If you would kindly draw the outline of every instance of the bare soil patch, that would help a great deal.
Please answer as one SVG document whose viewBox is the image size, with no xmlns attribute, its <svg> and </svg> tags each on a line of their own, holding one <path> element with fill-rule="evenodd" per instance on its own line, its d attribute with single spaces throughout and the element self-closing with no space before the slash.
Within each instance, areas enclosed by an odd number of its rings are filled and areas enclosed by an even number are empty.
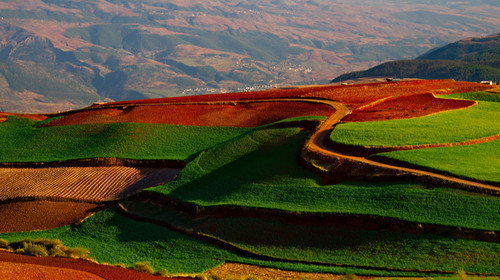
<svg viewBox="0 0 500 280">
<path fill-rule="evenodd" d="M 128 106 L 107 108 L 79 111 L 66 115 L 62 118 L 51 122 L 49 126 L 84 124 L 103 123 L 129 122 L 144 123 L 160 123 L 180 125 L 213 126 L 226 126 L 249 127 L 259 126 L 287 118 L 305 116 L 327 116 L 333 113 L 334 109 L 328 105 L 322 104 L 303 102 L 266 102 L 244 103 L 235 102 L 230 104 L 176 104 L 152 106 Z"/>
<path fill-rule="evenodd" d="M 21 201 L 4 203 L 0 204 L 0 217 L 2 217 L 2 221 L 0 224 L 0 232 L 18 232 L 48 229 L 76 223 L 92 214 L 101 210 L 105 207 L 101 204 L 66 202 L 61 202 L 40 200 L 34 201 Z"/>
<path fill-rule="evenodd" d="M 77 280 L 93 280 L 106 279 L 99 276 L 92 274 L 88 272 L 71 269 L 50 267 L 38 265 L 30 264 L 23 264 L 8 262 L 0 262 L 0 279 L 7 280 L 30 279 L 45 279 L 64 280 L 68 279 Z"/>
<path fill-rule="evenodd" d="M 101 265 L 88 261 L 80 259 L 61 258 L 53 257 L 36 257 L 19 254 L 10 253 L 5 251 L 0 251 L 0 262 L 5 262 L 12 263 L 15 265 L 21 264 L 32 265 L 36 265 L 55 268 L 62 268 L 86 272 L 108 280 L 133 280 L 142 279 L 146 280 L 153 279 L 169 279 L 173 280 L 190 279 L 192 278 L 166 278 L 143 273 L 128 269 L 105 265 Z M 69 280 L 73 278 L 65 278 Z M 53 279 L 49 277 L 48 279 Z"/>
</svg>

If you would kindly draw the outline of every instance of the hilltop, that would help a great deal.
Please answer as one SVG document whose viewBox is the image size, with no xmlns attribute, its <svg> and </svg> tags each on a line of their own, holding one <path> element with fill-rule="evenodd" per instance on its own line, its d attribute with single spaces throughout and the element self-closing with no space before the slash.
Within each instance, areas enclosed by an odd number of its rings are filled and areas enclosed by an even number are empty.
<svg viewBox="0 0 500 280">
<path fill-rule="evenodd" d="M 288 0 L 230 0 L 193 1 L 125 0 L 121 1 L 103 0 L 78 1 L 74 0 L 28 0 L 0 2 L 0 111 L 33 112 L 49 112 L 80 108 L 98 101 L 112 101 L 237 91 L 251 91 L 288 85 L 329 81 L 332 76 L 355 70 L 366 69 L 387 60 L 412 58 L 442 44 L 466 37 L 481 36 L 494 32 L 500 28 L 499 7 L 495 1 L 463 2 L 450 5 L 445 1 L 358 1 L 336 2 L 321 0 L 306 1 Z"/>
<path fill-rule="evenodd" d="M 420 56 L 413 60 L 404 60 L 387 62 L 367 70 L 344 74 L 334 79 L 333 82 L 346 81 L 346 80 L 371 77 L 406 77 L 426 79 L 433 78 L 451 79 L 467 81 L 500 81 L 500 33 L 485 37 L 464 39 L 430 51 Z"/>
</svg>

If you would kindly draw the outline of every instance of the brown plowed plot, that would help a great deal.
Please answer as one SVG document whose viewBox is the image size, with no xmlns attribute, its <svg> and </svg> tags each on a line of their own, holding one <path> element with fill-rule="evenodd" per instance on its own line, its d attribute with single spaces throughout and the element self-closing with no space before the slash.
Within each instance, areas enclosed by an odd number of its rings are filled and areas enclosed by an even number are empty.
<svg viewBox="0 0 500 280">
<path fill-rule="evenodd" d="M 80 272 L 85 272 L 89 274 L 94 275 L 103 279 L 114 280 L 133 280 L 142 279 L 146 280 L 161 279 L 165 280 L 172 279 L 170 280 L 192 279 L 190 278 L 165 278 L 160 276 L 156 276 L 127 269 L 105 265 L 101 265 L 87 261 L 79 259 L 48 257 L 36 257 L 19 254 L 10 253 L 5 251 L 0 251 L 0 262 L 8 263 L 12 263 L 14 266 L 24 264 L 26 269 L 30 270 L 30 265 L 36 265 L 35 270 L 40 266 L 56 268 L 62 268 Z M 48 277 L 45 279 L 74 279 L 73 277 L 63 278 L 58 278 Z M 0 279 L 6 279 L 1 277 L 3 271 L 0 271 Z M 20 278 L 10 278 L 13 279 L 27 279 L 22 277 Z M 43 277 L 34 279 L 44 279 Z"/>
<path fill-rule="evenodd" d="M 330 116 L 335 110 L 328 105 L 305 102 L 236 102 L 233 104 L 176 104 L 149 106 L 139 106 L 117 107 L 78 111 L 51 122 L 49 126 L 84 124 L 125 122 L 148 123 L 161 123 L 181 125 L 212 126 L 227 126 L 250 127 L 259 126 L 287 118 L 305 116 Z"/>
<path fill-rule="evenodd" d="M 113 166 L 109 167 L 64 167 L 42 168 L 0 168 L 0 200 L 23 197 L 54 197 L 97 202 L 117 200 L 124 198 L 145 188 L 159 185 L 170 181 L 179 173 L 180 169 L 166 168 L 138 168 L 119 166 Z"/>
<path fill-rule="evenodd" d="M 0 217 L 2 217 L 2 221 L 0 224 L 0 233 L 7 232 L 17 232 L 49 229 L 75 223 L 102 209 L 101 205 L 88 203 L 60 202 L 36 200 L 38 201 L 25 201 L 4 203 L 0 204 Z"/>
<path fill-rule="evenodd" d="M 50 267 L 38 265 L 28 264 L 24 264 L 5 262 L 0 262 L 0 279 L 7 280 L 32 279 L 52 279 L 57 280 L 59 279 L 64 280 L 68 279 L 77 280 L 101 280 L 105 278 L 103 278 L 93 274 L 84 271 L 80 271 L 71 269 Z"/>
<path fill-rule="evenodd" d="M 342 121 L 351 122 L 378 121 L 393 119 L 398 119 L 418 117 L 437 113 L 450 110 L 465 108 L 472 106 L 477 102 L 466 100 L 440 99 L 429 93 L 430 94 L 420 94 L 384 99 L 383 101 L 366 106 L 353 110 L 351 114 L 346 116 Z"/>
<path fill-rule="evenodd" d="M 352 108 L 356 108 L 362 106 L 383 98 L 426 93 L 447 94 L 463 92 L 480 91 L 490 90 L 492 86 L 469 82 L 456 82 L 452 80 L 409 80 L 411 81 L 389 82 L 364 84 L 344 85 L 329 85 L 282 89 L 277 89 L 255 92 L 232 93 L 191 96 L 168 98 L 151 99 L 130 101 L 123 101 L 105 104 L 104 106 L 114 105 L 147 104 L 175 102 L 234 101 L 240 100 L 265 99 L 312 97 L 334 100 L 342 103 Z"/>
</svg>

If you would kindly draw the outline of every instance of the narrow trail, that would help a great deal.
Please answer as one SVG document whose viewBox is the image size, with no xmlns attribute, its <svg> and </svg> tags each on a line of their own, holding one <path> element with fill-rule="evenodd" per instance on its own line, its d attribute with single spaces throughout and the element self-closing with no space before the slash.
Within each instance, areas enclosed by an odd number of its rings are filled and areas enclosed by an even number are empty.
<svg viewBox="0 0 500 280">
<path fill-rule="evenodd" d="M 335 112 L 319 125 L 304 147 L 307 151 L 330 158 L 347 160 L 379 168 L 407 174 L 417 177 L 429 177 L 437 179 L 443 182 L 451 183 L 451 185 L 458 185 L 467 186 L 467 189 L 474 191 L 482 191 L 496 195 L 500 195 L 500 187 L 485 183 L 464 179 L 449 175 L 445 175 L 434 172 L 421 170 L 420 169 L 403 167 L 379 162 L 362 157 L 345 154 L 331 149 L 327 144 L 331 133 L 336 125 L 339 124 L 344 117 L 351 113 L 350 109 L 346 107 L 343 103 L 325 99 L 309 98 L 285 98 L 281 99 L 271 98 L 269 99 L 258 99 L 215 101 L 188 102 L 157 103 L 130 105 L 107 105 L 105 104 L 82 109 L 83 110 L 89 110 L 103 108 L 110 108 L 136 106 L 154 106 L 177 105 L 190 104 L 188 105 L 205 104 L 213 104 L 211 105 L 224 104 L 257 103 L 266 102 L 304 102 L 321 104 L 325 104 L 334 108 Z"/>
</svg>

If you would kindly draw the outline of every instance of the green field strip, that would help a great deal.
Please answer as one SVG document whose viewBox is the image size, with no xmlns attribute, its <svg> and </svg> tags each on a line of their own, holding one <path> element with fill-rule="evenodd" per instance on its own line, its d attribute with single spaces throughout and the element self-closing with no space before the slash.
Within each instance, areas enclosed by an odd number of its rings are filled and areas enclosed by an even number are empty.
<svg viewBox="0 0 500 280">
<path fill-rule="evenodd" d="M 246 218 L 232 218 L 218 221 L 215 233 L 210 233 L 257 254 L 306 262 L 339 263 L 349 265 L 353 265 L 399 269 L 454 271 L 461 269 L 469 272 L 499 274 L 500 270 L 495 264 L 500 256 L 500 244 L 453 238 L 439 237 L 431 235 L 421 235 L 407 234 L 384 231 L 374 231 L 341 229 L 329 226 L 299 225 L 279 222 L 271 220 Z"/>
<path fill-rule="evenodd" d="M 248 134 L 208 150 L 201 154 L 187 166 L 178 176 L 176 180 L 162 186 L 151 188 L 146 190 L 203 206 L 232 205 L 246 207 L 254 207 L 289 211 L 339 213 L 384 216 L 412 222 L 443 225 L 485 230 L 500 230 L 498 215 L 500 211 L 500 200 L 496 197 L 443 188 L 433 188 L 419 184 L 402 182 L 397 183 L 353 182 L 345 182 L 334 185 L 323 185 L 320 177 L 300 165 L 298 155 L 309 134 L 292 129 L 274 129 L 273 133 L 260 131 L 258 136 Z M 254 139 L 270 137 L 267 144 L 259 143 Z M 241 147 L 247 148 L 246 153 Z"/>
<path fill-rule="evenodd" d="M 437 97 L 447 99 L 461 99 L 472 100 L 481 101 L 496 102 L 500 102 L 500 93 L 488 92 L 468 92 L 466 93 L 447 94 L 443 95 L 437 95 Z"/>
<path fill-rule="evenodd" d="M 428 144 L 449 143 L 461 142 L 496 135 L 500 133 L 500 126 L 498 122 L 500 118 L 500 104 L 495 102 L 479 101 L 477 105 L 470 108 L 450 111 L 427 116 L 407 119 L 367 122 L 355 122 L 339 124 L 333 131 L 330 137 L 333 142 L 352 146 L 385 147 Z"/>
<path fill-rule="evenodd" d="M 188 232 L 199 232 L 204 237 L 208 236 L 218 242 L 224 242 L 230 247 L 235 247 L 264 258 L 269 257 L 300 263 L 315 262 L 325 264 L 338 264 L 342 266 L 358 266 L 358 268 L 387 269 L 394 272 L 398 270 L 428 270 L 453 272 L 465 268 L 468 272 L 485 273 L 498 273 L 497 269 L 491 269 L 492 265 L 499 254 L 500 244 L 454 238 L 391 232 L 385 231 L 341 229 L 331 225 L 316 225 L 284 222 L 263 218 L 231 218 L 203 217 L 194 219 L 181 213 L 164 208 L 155 203 L 151 204 L 139 201 L 129 201 L 124 203 L 125 207 L 134 215 L 148 219 L 156 220 L 176 227 Z M 440 259 L 444 256 L 453 261 L 443 264 Z"/>
<path fill-rule="evenodd" d="M 397 160 L 432 169 L 443 173 L 455 175 L 462 177 L 491 182 L 500 183 L 500 140 L 498 140 L 479 144 L 462 146 L 446 147 L 399 151 L 375 154 L 379 156 Z"/>
<path fill-rule="evenodd" d="M 149 261 L 155 270 L 165 269 L 171 274 L 189 274 L 202 273 L 227 261 L 298 271 L 333 273 L 345 274 L 350 273 L 361 275 L 396 276 L 423 276 L 425 273 L 407 272 L 395 272 L 346 267 L 315 265 L 298 263 L 267 261 L 243 257 L 202 241 L 184 235 L 170 230 L 164 227 L 150 223 L 138 221 L 118 215 L 114 210 L 110 209 L 97 213 L 77 226 L 65 226 L 48 230 L 16 233 L 0 233 L 0 238 L 10 242 L 17 241 L 27 238 L 36 238 L 59 239 L 67 246 L 74 247 L 82 247 L 90 250 L 90 257 L 101 263 L 133 265 L 137 262 Z"/>
<path fill-rule="evenodd" d="M 0 162 L 43 162 L 100 157 L 107 157 L 152 160 L 157 159 L 180 160 L 189 160 L 205 149 L 248 132 L 253 128 L 223 127 L 206 127 L 159 124 L 120 123 L 106 124 L 95 124 L 43 127 L 38 127 L 51 120 L 46 120 L 41 122 L 17 117 L 9 117 L 7 121 L 0 123 Z"/>
</svg>

